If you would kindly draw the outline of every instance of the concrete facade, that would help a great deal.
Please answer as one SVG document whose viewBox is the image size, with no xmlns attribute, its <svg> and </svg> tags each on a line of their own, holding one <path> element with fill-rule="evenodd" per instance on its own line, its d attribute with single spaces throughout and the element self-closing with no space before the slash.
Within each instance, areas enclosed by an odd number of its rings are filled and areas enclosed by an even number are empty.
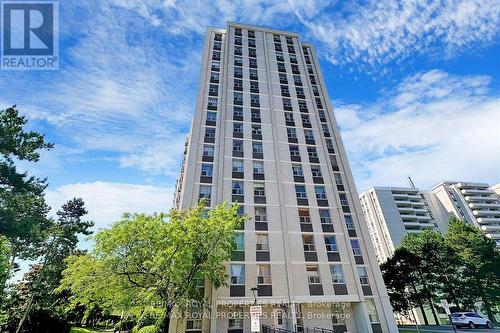
<svg viewBox="0 0 500 333">
<path fill-rule="evenodd" d="M 249 305 L 253 303 L 252 287 L 259 287 L 257 299 L 264 309 L 262 322 L 272 327 L 298 332 L 317 327 L 338 332 L 397 332 L 393 313 L 370 239 L 353 179 L 316 55 L 314 47 L 301 41 L 295 33 L 233 23 L 228 23 L 226 29 L 209 28 L 206 34 L 196 111 L 186 146 L 184 158 L 174 200 L 175 206 L 181 208 L 193 206 L 204 196 L 212 206 L 223 201 L 240 202 L 241 212 L 252 218 L 234 235 L 237 248 L 227 266 L 228 286 L 216 290 L 205 284 L 205 294 L 211 304 L 211 318 L 178 320 L 172 325 L 175 332 L 224 332 L 237 333 L 250 332 Z M 191 309 L 192 314 L 207 313 L 206 309 Z"/>
<path fill-rule="evenodd" d="M 431 229 L 439 230 L 441 232 L 446 232 L 446 215 L 438 214 L 433 213 L 427 199 L 420 190 L 413 188 L 389 187 L 374 187 L 360 194 L 361 205 L 375 250 L 377 258 L 380 263 L 384 262 L 393 255 L 395 249 L 400 245 L 403 238 L 407 235 L 421 232 L 422 230 Z M 434 215 L 438 215 L 437 220 Z"/>
</svg>

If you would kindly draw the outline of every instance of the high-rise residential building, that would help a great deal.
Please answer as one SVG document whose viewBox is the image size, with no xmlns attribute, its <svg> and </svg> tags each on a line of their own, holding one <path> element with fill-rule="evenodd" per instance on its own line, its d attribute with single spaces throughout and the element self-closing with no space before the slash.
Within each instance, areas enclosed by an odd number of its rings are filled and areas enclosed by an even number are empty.
<svg viewBox="0 0 500 333">
<path fill-rule="evenodd" d="M 441 204 L 447 212 L 481 229 L 485 235 L 495 241 L 500 247 L 500 196 L 492 189 L 490 189 L 488 184 L 467 182 L 455 182 L 445 181 L 435 186 L 431 190 L 439 200 Z"/>
<path fill-rule="evenodd" d="M 197 105 L 174 201 L 177 207 L 184 208 L 195 205 L 201 197 L 207 199 L 211 206 L 224 201 L 237 202 L 250 218 L 234 236 L 236 245 L 231 261 L 227 263 L 228 286 L 215 290 L 207 284 L 203 286 L 212 306 L 211 318 L 197 319 L 208 310 L 190 309 L 186 320 L 175 321 L 173 325 L 177 332 L 250 333 L 249 306 L 254 300 L 251 288 L 257 287 L 257 302 L 263 306 L 262 325 L 267 330 L 277 329 L 299 332 L 315 327 L 338 332 L 397 332 L 393 313 L 365 223 L 351 172 L 313 45 L 302 43 L 295 33 L 233 23 L 228 23 L 226 29 L 209 28 L 206 35 Z"/>
<path fill-rule="evenodd" d="M 500 183 L 497 184 L 492 186 L 491 185 L 490 189 L 495 192 L 499 197 L 500 195 Z"/>
<path fill-rule="evenodd" d="M 446 217 L 443 219 L 441 214 L 433 214 L 427 199 L 421 191 L 415 188 L 389 187 L 372 187 L 372 188 L 360 194 L 361 205 L 375 250 L 376 256 L 380 263 L 384 262 L 393 255 L 395 249 L 400 245 L 402 240 L 406 235 L 418 233 L 427 229 L 434 229 L 442 232 L 446 232 Z"/>
</svg>

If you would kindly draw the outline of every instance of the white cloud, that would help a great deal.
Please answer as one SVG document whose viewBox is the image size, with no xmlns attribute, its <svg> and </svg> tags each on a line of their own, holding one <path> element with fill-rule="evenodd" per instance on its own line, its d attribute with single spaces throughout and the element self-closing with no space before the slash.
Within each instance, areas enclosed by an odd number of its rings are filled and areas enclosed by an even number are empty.
<svg viewBox="0 0 500 333">
<path fill-rule="evenodd" d="M 442 180 L 484 181 L 490 183 L 496 183 L 500 178 L 500 106 L 500 97 L 489 94 L 488 87 L 491 78 L 484 76 L 456 76 L 438 70 L 434 70 L 409 77 L 396 87 L 395 92 L 373 104 L 363 105 L 344 105 L 339 101 L 334 103 L 340 106 L 335 110 L 360 191 L 375 185 L 406 185 L 406 176 L 412 176 L 419 187 L 427 188 Z"/>
<path fill-rule="evenodd" d="M 394 60 L 398 60 L 420 53 L 438 53 L 440 57 L 444 54 L 450 55 L 471 50 L 474 45 L 491 43 L 497 36 L 500 25 L 500 2 L 496 0 L 448 0 L 430 1 L 408 0 L 401 1 L 383 0 L 370 0 L 362 3 L 350 2 L 322 2 L 321 10 L 311 10 L 311 2 L 291 1 L 297 16 L 308 29 L 311 35 L 325 44 L 329 59 L 336 64 L 343 64 L 363 62 L 371 67 L 376 67 Z"/>
<path fill-rule="evenodd" d="M 89 213 L 86 218 L 95 222 L 96 226 L 96 230 L 107 227 L 112 223 L 120 219 L 123 213 L 128 212 L 146 213 L 150 214 L 156 212 L 167 212 L 172 206 L 174 188 L 170 187 L 162 187 L 150 185 L 138 185 L 122 183 L 115 183 L 99 181 L 90 183 L 77 183 L 64 185 L 52 190 L 47 190 L 46 195 L 47 202 L 52 208 L 53 213 L 58 210 L 63 203 L 75 197 L 83 198 Z"/>
</svg>

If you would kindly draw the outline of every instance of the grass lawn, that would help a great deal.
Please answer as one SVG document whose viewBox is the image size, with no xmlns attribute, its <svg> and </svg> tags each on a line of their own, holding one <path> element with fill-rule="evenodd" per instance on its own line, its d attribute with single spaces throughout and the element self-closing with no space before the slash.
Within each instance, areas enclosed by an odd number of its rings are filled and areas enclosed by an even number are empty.
<svg viewBox="0 0 500 333">
<path fill-rule="evenodd" d="M 88 328 L 74 327 L 72 327 L 70 333 L 96 333 L 105 332 L 109 332 L 111 331 L 100 330 L 96 330 Z"/>
<path fill-rule="evenodd" d="M 417 333 L 417 330 L 412 330 L 401 328 L 399 329 L 399 333 Z M 432 331 L 420 329 L 420 332 L 423 333 L 443 333 L 443 331 Z"/>
</svg>

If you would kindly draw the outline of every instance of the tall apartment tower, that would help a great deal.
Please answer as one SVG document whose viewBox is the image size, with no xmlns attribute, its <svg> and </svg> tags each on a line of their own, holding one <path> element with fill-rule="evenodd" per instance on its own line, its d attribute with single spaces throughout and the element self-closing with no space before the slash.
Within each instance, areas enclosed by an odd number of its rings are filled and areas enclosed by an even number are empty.
<svg viewBox="0 0 500 333">
<path fill-rule="evenodd" d="M 419 190 L 415 188 L 385 187 L 372 187 L 372 188 L 360 194 L 361 205 L 375 250 L 376 257 L 381 264 L 393 255 L 395 249 L 400 245 L 402 240 L 406 235 L 418 233 L 427 229 L 433 229 L 445 233 L 447 224 L 446 213 L 434 214 L 424 194 Z M 441 218 L 444 214 L 445 218 Z"/>
<path fill-rule="evenodd" d="M 451 214 L 481 229 L 485 235 L 495 241 L 500 248 L 500 196 L 494 191 L 495 187 L 491 189 L 488 184 L 467 182 L 455 182 L 445 181 L 435 186 L 431 190 L 436 196 L 444 208 Z"/>
<path fill-rule="evenodd" d="M 397 332 L 393 313 L 363 217 L 354 183 L 313 46 L 302 42 L 295 33 L 233 23 L 228 23 L 226 29 L 209 28 L 206 35 L 196 112 L 186 147 L 184 161 L 174 200 L 177 207 L 183 208 L 195 205 L 201 197 L 207 199 L 211 206 L 224 201 L 239 202 L 242 212 L 251 217 L 235 235 L 236 248 L 227 264 L 228 286 L 216 290 L 205 284 L 205 294 L 212 302 L 212 318 L 196 319 L 199 313 L 175 324 L 177 332 L 250 333 L 249 306 L 255 301 L 251 289 L 257 287 L 257 302 L 263 306 L 262 329 L 302 332 L 315 327 L 343 332 Z M 192 309 L 191 314 L 208 310 Z"/>
</svg>

